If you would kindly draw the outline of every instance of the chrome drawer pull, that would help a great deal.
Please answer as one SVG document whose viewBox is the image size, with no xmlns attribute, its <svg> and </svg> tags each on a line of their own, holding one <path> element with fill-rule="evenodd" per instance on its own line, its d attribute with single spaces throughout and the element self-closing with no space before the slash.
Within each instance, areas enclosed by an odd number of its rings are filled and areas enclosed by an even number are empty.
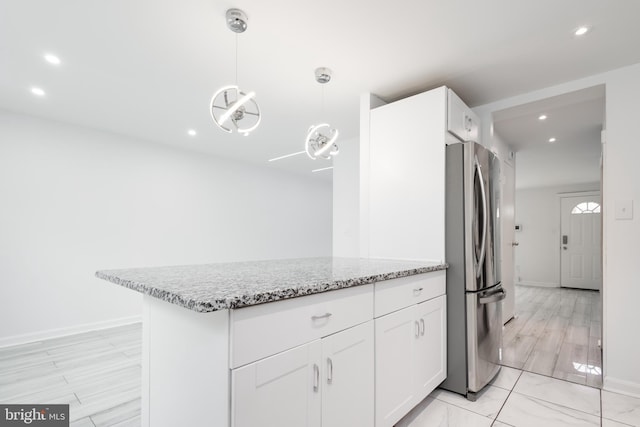
<svg viewBox="0 0 640 427">
<path fill-rule="evenodd" d="M 327 382 L 328 384 L 332 384 L 333 370 L 333 365 L 332 360 L 331 358 L 327 358 L 327 365 L 328 369 L 327 376 Z"/>
<path fill-rule="evenodd" d="M 420 335 L 420 329 L 419 322 L 417 321 L 414 322 L 415 326 L 415 336 L 417 339 Z"/>
<path fill-rule="evenodd" d="M 315 315 L 310 318 L 313 320 L 318 320 L 328 318 L 332 316 L 332 313 L 326 312 L 328 313 L 326 313 L 322 315 Z"/>
<path fill-rule="evenodd" d="M 425 332 L 425 322 L 423 318 L 420 319 L 421 331 L 421 335 L 424 336 Z"/>
<path fill-rule="evenodd" d="M 415 288 L 413 291 L 415 295 L 419 295 L 423 289 L 423 287 L 419 287 L 421 288 Z"/>
</svg>

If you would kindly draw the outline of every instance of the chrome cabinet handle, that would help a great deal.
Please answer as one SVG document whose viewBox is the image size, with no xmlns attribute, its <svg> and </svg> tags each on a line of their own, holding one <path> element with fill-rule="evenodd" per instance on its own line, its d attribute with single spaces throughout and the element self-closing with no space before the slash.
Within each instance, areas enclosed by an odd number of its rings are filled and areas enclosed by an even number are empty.
<svg viewBox="0 0 640 427">
<path fill-rule="evenodd" d="M 318 365 L 314 363 L 313 367 L 314 373 L 314 377 L 313 390 L 314 392 L 318 392 L 319 386 L 319 378 L 320 374 Z"/>
<path fill-rule="evenodd" d="M 327 382 L 328 384 L 332 384 L 333 370 L 333 363 L 331 358 L 327 358 L 327 366 L 328 370 L 327 375 Z"/>
<path fill-rule="evenodd" d="M 422 292 L 423 288 L 424 287 L 421 287 L 413 289 L 414 295 L 418 295 Z"/>
<path fill-rule="evenodd" d="M 415 337 L 418 338 L 420 334 L 420 326 L 418 321 L 416 321 L 414 322 L 415 326 Z"/>
<path fill-rule="evenodd" d="M 424 336 L 425 332 L 425 322 L 423 318 L 420 319 L 421 331 L 421 335 Z"/>
<path fill-rule="evenodd" d="M 328 318 L 332 316 L 332 313 L 328 312 L 322 315 L 315 315 L 311 316 L 311 319 L 314 320 L 318 320 Z"/>
</svg>

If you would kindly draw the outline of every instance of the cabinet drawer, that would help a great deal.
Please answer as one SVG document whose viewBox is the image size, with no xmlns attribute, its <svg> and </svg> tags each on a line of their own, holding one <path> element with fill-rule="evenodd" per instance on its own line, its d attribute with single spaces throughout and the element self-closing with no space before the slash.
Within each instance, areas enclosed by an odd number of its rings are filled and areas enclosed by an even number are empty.
<svg viewBox="0 0 640 427">
<path fill-rule="evenodd" d="M 230 365 L 234 368 L 331 334 L 369 320 L 373 318 L 373 284 L 365 285 L 253 306 L 231 311 L 230 337 Z"/>
<path fill-rule="evenodd" d="M 446 281 L 445 270 L 438 271 L 379 282 L 375 282 L 375 308 L 374 312 L 376 318 L 411 305 L 445 294 L 446 290 Z"/>
</svg>

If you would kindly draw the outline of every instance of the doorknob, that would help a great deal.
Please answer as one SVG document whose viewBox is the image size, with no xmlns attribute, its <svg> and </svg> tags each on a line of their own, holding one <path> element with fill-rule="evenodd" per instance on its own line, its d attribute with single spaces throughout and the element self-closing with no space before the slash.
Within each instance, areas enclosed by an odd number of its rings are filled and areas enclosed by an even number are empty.
<svg viewBox="0 0 640 427">
<path fill-rule="evenodd" d="M 563 246 L 563 250 L 567 250 L 567 246 Z"/>
<path fill-rule="evenodd" d="M 518 246 L 519 244 L 519 242 L 512 242 L 512 246 Z"/>
</svg>

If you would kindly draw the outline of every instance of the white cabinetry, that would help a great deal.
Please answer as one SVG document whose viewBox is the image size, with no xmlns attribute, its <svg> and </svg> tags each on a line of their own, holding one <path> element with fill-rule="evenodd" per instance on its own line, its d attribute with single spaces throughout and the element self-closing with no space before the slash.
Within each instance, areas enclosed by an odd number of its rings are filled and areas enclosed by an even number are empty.
<svg viewBox="0 0 640 427">
<path fill-rule="evenodd" d="M 366 323 L 322 339 L 321 387 L 322 393 L 322 426 L 327 427 L 373 427 L 374 419 L 374 339 L 373 320 Z"/>
<path fill-rule="evenodd" d="M 318 340 L 237 369 L 232 370 L 232 425 L 236 427 L 274 426 L 299 426 L 320 427 L 321 411 L 321 397 L 317 386 L 320 379 L 318 370 L 321 363 L 321 344 Z"/>
<path fill-rule="evenodd" d="M 368 213 L 368 226 L 369 256 L 375 258 L 441 261 L 445 259 L 445 148 L 448 143 L 472 140 L 480 143 L 480 120 L 453 91 L 443 86 L 426 92 L 374 108 L 370 111 L 369 128 L 368 203 L 361 208 Z"/>
<path fill-rule="evenodd" d="M 417 305 L 416 309 L 420 330 L 420 338 L 417 342 L 415 353 L 416 361 L 416 369 L 415 373 L 418 401 L 420 401 L 435 389 L 446 377 L 446 298 L 444 295 Z"/>
<path fill-rule="evenodd" d="M 373 423 L 373 393 L 374 389 L 373 364 L 373 321 L 363 324 L 233 370 L 232 375 L 232 426 L 237 427 L 251 427 L 260 426 L 297 427 L 301 426 L 316 427 L 370 427 Z"/>
<path fill-rule="evenodd" d="M 366 285 L 239 309 L 231 312 L 231 357 L 232 427 L 274 426 L 287 427 L 309 426 L 314 427 L 369 427 L 373 424 L 374 398 L 373 285 Z"/>
<path fill-rule="evenodd" d="M 370 113 L 369 194 L 369 256 L 373 258 L 406 259 L 441 261 L 445 258 L 444 240 L 445 166 L 446 115 L 447 90 L 443 87 L 372 109 Z"/>
<path fill-rule="evenodd" d="M 447 127 L 450 132 L 463 141 L 472 141 L 479 142 L 480 130 L 480 121 L 476 114 L 450 89 L 448 89 L 448 102 Z"/>
<path fill-rule="evenodd" d="M 445 274 L 439 274 L 431 278 L 432 282 L 428 290 L 439 289 L 438 296 L 384 315 L 375 319 L 375 348 L 376 362 L 375 366 L 376 384 L 376 427 L 392 426 L 440 384 L 446 377 L 446 298 L 444 294 Z M 376 283 L 376 295 L 380 286 L 380 293 L 394 292 L 400 294 L 405 291 L 406 284 L 396 285 L 392 281 Z M 419 280 L 414 279 L 414 289 L 424 288 Z M 391 289 L 385 289 L 385 283 L 391 284 Z"/>
<path fill-rule="evenodd" d="M 417 320 L 414 307 L 410 307 L 382 317 L 375 320 L 376 342 L 375 350 L 376 358 L 376 367 L 375 371 L 376 379 L 376 427 L 391 426 L 411 410 L 415 403 L 414 373 Z"/>
<path fill-rule="evenodd" d="M 273 426 L 282 427 L 355 427 L 390 426 L 404 416 L 438 384 L 445 378 L 445 271 L 437 271 L 238 309 L 201 313 L 192 312 L 149 296 L 144 297 L 145 326 L 144 331 L 143 383 L 142 422 L 143 427 L 172 427 L 178 425 L 237 427 Z"/>
</svg>

